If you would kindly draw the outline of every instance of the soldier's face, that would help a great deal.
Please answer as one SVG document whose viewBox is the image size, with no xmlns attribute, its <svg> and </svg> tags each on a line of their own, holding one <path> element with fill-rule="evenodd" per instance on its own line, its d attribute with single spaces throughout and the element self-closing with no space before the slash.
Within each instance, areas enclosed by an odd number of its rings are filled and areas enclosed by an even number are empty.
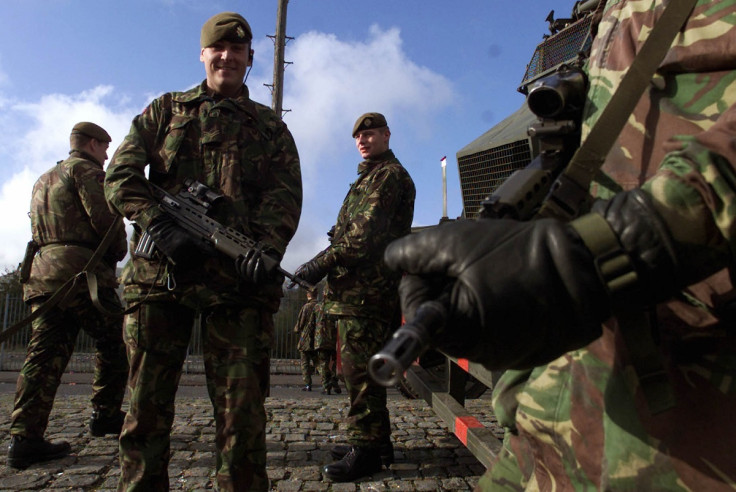
<svg viewBox="0 0 736 492">
<path fill-rule="evenodd" d="M 228 41 L 221 40 L 206 48 L 202 48 L 200 58 L 205 67 L 207 82 L 208 87 L 216 92 L 225 96 L 234 96 L 242 85 L 246 70 L 250 63 L 250 43 L 232 43 Z"/>
<path fill-rule="evenodd" d="M 375 129 L 368 129 L 360 131 L 355 135 L 355 140 L 356 146 L 362 158 L 365 159 L 371 158 L 379 155 L 388 150 L 389 146 L 390 131 L 389 131 L 387 126 L 383 128 Z"/>
<path fill-rule="evenodd" d="M 102 142 L 95 139 L 92 139 L 89 146 L 90 152 L 103 166 L 105 162 L 108 158 L 107 151 L 109 147 L 109 142 Z"/>
</svg>

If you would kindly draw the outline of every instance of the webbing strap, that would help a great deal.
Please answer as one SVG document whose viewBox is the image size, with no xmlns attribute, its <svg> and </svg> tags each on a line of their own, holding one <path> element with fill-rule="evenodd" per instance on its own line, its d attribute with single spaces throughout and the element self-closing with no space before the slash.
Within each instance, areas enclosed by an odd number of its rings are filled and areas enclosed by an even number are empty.
<svg viewBox="0 0 736 492">
<path fill-rule="evenodd" d="M 630 356 L 630 360 L 651 413 L 656 414 L 669 409 L 675 405 L 674 391 L 667 373 L 664 359 L 653 336 L 653 328 L 648 313 L 643 310 L 633 310 L 617 309 L 615 313 L 624 342 Z M 593 213 L 584 215 L 570 223 L 593 255 L 595 264 L 603 283 L 612 297 L 636 283 L 637 275 L 630 256 L 623 250 L 614 232 L 606 220 L 600 215 Z"/>
<path fill-rule="evenodd" d="M 662 15 L 652 29 L 618 87 L 585 140 L 581 145 L 553 187 L 552 195 L 543 205 L 539 215 L 569 220 L 580 215 L 582 207 L 589 202 L 588 190 L 591 182 L 600 169 L 606 157 L 670 47 L 677 33 L 686 21 L 697 0 L 670 0 Z"/>
<path fill-rule="evenodd" d="M 119 216 L 110 226 L 100 244 L 88 261 L 82 271 L 70 278 L 60 287 L 56 290 L 52 296 L 30 315 L 14 324 L 4 331 L 0 333 L 0 343 L 4 342 L 23 327 L 47 312 L 57 305 L 63 309 L 78 290 L 82 277 L 87 277 L 87 281 L 91 297 L 95 306 L 105 314 L 114 315 L 120 315 L 124 313 L 112 313 L 102 307 L 97 294 L 97 287 L 96 276 L 93 271 L 97 266 L 108 249 L 115 236 L 113 231 L 123 219 Z M 94 278 L 90 285 L 90 277 Z M 90 288 L 94 285 L 94 293 Z"/>
</svg>

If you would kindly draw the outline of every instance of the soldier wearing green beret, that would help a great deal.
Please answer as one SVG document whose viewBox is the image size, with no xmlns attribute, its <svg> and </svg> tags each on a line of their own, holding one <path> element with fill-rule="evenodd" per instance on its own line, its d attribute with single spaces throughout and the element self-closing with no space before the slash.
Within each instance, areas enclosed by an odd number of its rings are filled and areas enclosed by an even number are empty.
<svg viewBox="0 0 736 492">
<path fill-rule="evenodd" d="M 112 226 L 113 242 L 94 271 L 98 279 L 98 298 L 110 309 L 123 310 L 117 293 L 116 264 L 126 254 L 126 237 L 123 222 L 109 210 L 103 191 L 104 169 L 110 137 L 106 131 L 95 123 L 81 122 L 73 126 L 70 138 L 70 155 L 66 160 L 60 161 L 37 180 L 33 188 L 30 210 L 32 236 L 38 248 L 36 255 L 23 260 L 30 263 L 30 275 L 23 285 L 24 299 L 35 312 L 66 282 L 84 269 L 107 232 Z M 96 340 L 96 362 L 92 401 L 93 410 L 90 426 L 91 435 L 119 434 L 125 414 L 120 411 L 129 369 L 122 337 L 122 317 L 105 315 L 96 309 L 87 290 L 79 289 L 62 305 L 58 304 L 32 322 L 32 334 L 24 364 L 19 375 L 10 429 L 11 441 L 8 453 L 8 466 L 23 469 L 33 463 L 62 457 L 69 453 L 70 445 L 66 442 L 50 443 L 44 436 L 56 392 L 73 351 L 78 332 L 82 329 Z"/>
<path fill-rule="evenodd" d="M 391 133 L 383 114 L 371 112 L 360 116 L 353 127 L 352 136 L 363 161 L 358 164 L 358 179 L 351 185 L 338 216 L 330 246 L 299 268 L 295 274 L 314 284 L 328 276 L 322 312 L 334 321 L 338 333 L 343 374 L 350 403 L 347 445 L 334 446 L 332 456 L 339 461 L 324 466 L 323 474 L 333 481 L 346 482 L 380 471 L 382 463 L 387 466 L 394 461 L 389 416 L 386 404 L 386 388 L 377 384 L 368 376 L 367 367 L 369 357 L 380 349 L 398 323 L 398 286 L 400 275 L 389 270 L 382 261 L 383 251 L 390 242 L 410 232 L 414 212 L 415 186 L 409 174 L 389 148 Z"/>
<path fill-rule="evenodd" d="M 269 357 L 273 334 L 273 317 L 281 300 L 283 278 L 264 269 L 261 253 L 280 259 L 296 229 L 301 211 L 302 194 L 300 165 L 296 145 L 284 121 L 269 108 L 251 100 L 243 78 L 253 59 L 251 27 L 241 15 L 229 11 L 212 16 L 202 27 L 200 57 L 207 77 L 200 85 L 185 92 L 168 92 L 151 102 L 144 112 L 134 118 L 129 133 L 113 156 L 105 181 L 105 193 L 113 209 L 134 223 L 131 257 L 123 270 L 124 298 L 141 305 L 123 321 L 130 362 L 130 409 L 120 437 L 121 473 L 118 490 L 133 491 L 168 490 L 168 469 L 175 396 L 195 319 L 201 315 L 207 388 L 214 408 L 216 460 L 215 489 L 226 491 L 266 491 L 270 485 L 266 470 L 265 411 L 264 402 L 269 390 Z M 205 254 L 176 223 L 162 212 L 150 191 L 147 170 L 151 182 L 175 195 L 187 179 L 197 180 L 224 197 L 213 212 L 214 219 L 260 242 L 262 250 L 234 262 L 225 256 Z M 134 255 L 135 245 L 146 230 L 155 242 L 158 252 L 152 259 Z"/>
</svg>

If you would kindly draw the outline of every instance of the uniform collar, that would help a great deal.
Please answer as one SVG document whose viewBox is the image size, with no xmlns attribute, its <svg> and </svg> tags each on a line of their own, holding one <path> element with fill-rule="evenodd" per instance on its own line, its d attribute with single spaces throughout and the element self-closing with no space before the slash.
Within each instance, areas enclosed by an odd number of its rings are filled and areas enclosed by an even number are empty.
<svg viewBox="0 0 736 492">
<path fill-rule="evenodd" d="M 85 151 L 81 150 L 72 149 L 69 153 L 70 157 L 80 158 L 91 161 L 96 164 L 101 168 L 103 168 L 103 164 L 98 161 L 94 156 Z"/>
<path fill-rule="evenodd" d="M 394 158 L 394 155 L 391 149 L 390 149 L 372 158 L 367 159 L 359 163 L 358 168 L 358 175 L 372 168 L 376 165 Z"/>
<path fill-rule="evenodd" d="M 174 94 L 173 100 L 180 103 L 186 104 L 195 102 L 200 103 L 204 101 L 212 101 L 216 102 L 227 101 L 233 103 L 250 113 L 254 113 L 253 104 L 249 97 L 249 89 L 244 83 L 237 97 L 231 98 L 225 98 L 215 95 L 209 90 L 205 79 L 199 86 L 188 91 Z"/>
</svg>

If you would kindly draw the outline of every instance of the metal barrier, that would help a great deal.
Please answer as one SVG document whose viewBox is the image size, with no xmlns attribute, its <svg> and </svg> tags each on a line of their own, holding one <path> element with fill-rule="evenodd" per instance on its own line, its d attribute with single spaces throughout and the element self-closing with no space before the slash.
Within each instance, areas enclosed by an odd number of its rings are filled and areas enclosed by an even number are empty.
<svg viewBox="0 0 736 492">
<path fill-rule="evenodd" d="M 274 343 L 271 354 L 272 361 L 271 368 L 272 373 L 300 374 L 300 357 L 297 347 L 299 334 L 292 332 L 300 310 L 307 298 L 300 288 L 296 290 L 285 290 L 279 311 L 274 315 Z M 30 326 L 25 326 L 0 345 L 0 371 L 20 371 L 24 362 L 31 331 Z M 67 372 L 94 372 L 95 341 L 85 331 L 80 331 L 76 343 L 74 353 L 67 367 Z M 2 315 L 2 331 L 30 314 L 30 310 L 23 302 L 21 297 L 8 294 L 0 300 L 0 311 Z M 202 353 L 201 326 L 200 320 L 196 319 L 184 367 L 185 373 L 204 373 Z"/>
<path fill-rule="evenodd" d="M 447 426 L 468 449 L 486 468 L 490 467 L 491 463 L 501 450 L 501 440 L 492 430 L 486 427 L 464 407 L 465 401 L 466 384 L 470 375 L 490 388 L 493 388 L 502 373 L 494 371 L 489 371 L 479 364 L 471 363 L 466 359 L 458 359 L 447 357 L 447 379 L 444 385 L 431 376 L 424 368 L 417 364 L 412 365 L 407 371 L 405 377 L 438 416 L 443 419 Z"/>
</svg>

